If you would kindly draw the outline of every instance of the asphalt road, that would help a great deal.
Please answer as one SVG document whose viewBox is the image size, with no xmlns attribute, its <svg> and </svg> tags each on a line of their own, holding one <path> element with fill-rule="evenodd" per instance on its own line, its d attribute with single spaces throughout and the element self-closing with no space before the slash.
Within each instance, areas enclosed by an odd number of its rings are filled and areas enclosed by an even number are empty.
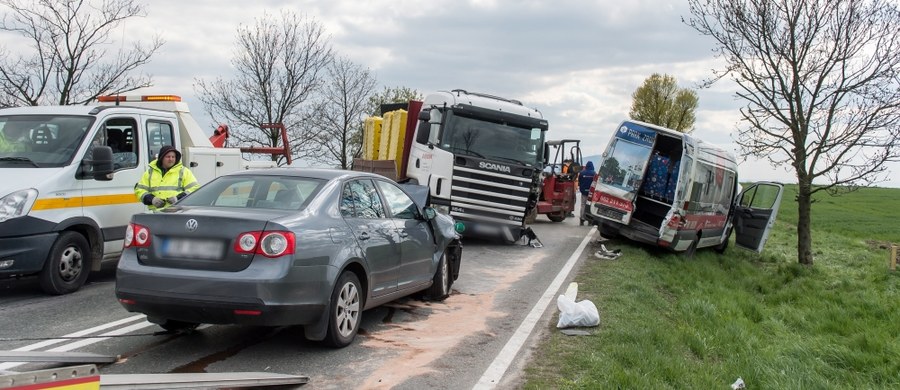
<svg viewBox="0 0 900 390">
<path fill-rule="evenodd" d="M 490 388 L 515 388 L 520 384 L 521 370 L 535 341 L 553 328 L 550 319 L 557 311 L 554 299 L 546 302 L 548 285 L 570 280 L 581 262 L 591 254 L 590 246 L 574 260 L 572 273 L 557 277 L 561 270 L 572 268 L 570 258 L 592 229 L 579 226 L 577 218 L 570 218 L 562 223 L 551 223 L 542 215 L 533 226 L 545 247 L 510 246 L 474 240 L 465 240 L 461 273 L 448 300 L 437 303 L 405 298 L 365 312 L 360 332 L 352 346 L 335 350 L 304 339 L 300 327 L 202 326 L 196 333 L 181 335 L 166 334 L 141 316 L 126 312 L 114 299 L 115 272 L 112 268 L 93 274 L 87 286 L 72 295 L 54 297 L 42 295 L 35 280 L 0 280 L 0 350 L 46 350 L 89 352 L 119 357 L 116 363 L 99 366 L 101 374 L 261 372 L 304 375 L 310 378 L 304 389 L 385 388 L 404 389 L 472 389 L 482 380 Z M 0 371 L 20 372 L 52 367 L 45 364 L 0 363 Z M 515 332 L 533 311 L 534 333 Z M 522 348 L 503 348 L 517 339 L 522 339 Z M 486 370 L 496 375 L 500 366 L 500 380 L 487 379 Z M 544 306 L 532 310 L 544 295 Z M 555 290 L 548 293 L 554 297 L 562 292 Z"/>
</svg>

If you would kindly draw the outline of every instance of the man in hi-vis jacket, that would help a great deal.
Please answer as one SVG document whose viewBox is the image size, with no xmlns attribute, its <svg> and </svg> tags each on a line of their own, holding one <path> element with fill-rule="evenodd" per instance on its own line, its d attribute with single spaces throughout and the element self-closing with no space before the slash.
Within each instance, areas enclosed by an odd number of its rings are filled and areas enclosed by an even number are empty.
<svg viewBox="0 0 900 390">
<path fill-rule="evenodd" d="M 139 201 L 148 206 L 150 210 L 160 209 L 175 202 L 200 187 L 193 173 L 181 164 L 181 153 L 173 146 L 167 145 L 162 147 L 156 160 L 151 161 L 149 169 L 144 173 L 141 179 L 135 186 L 135 193 Z"/>
</svg>

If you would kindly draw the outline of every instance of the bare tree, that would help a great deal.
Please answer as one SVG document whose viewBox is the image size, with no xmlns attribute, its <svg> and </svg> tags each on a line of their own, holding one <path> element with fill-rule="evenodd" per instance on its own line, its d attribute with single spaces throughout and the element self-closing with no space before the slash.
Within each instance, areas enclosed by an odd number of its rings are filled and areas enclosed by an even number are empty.
<svg viewBox="0 0 900 390">
<path fill-rule="evenodd" d="M 880 182 L 888 174 L 885 163 L 900 160 L 900 30 L 900 15 L 895 2 L 888 0 L 847 1 L 831 0 L 688 0 L 693 17 L 685 22 L 717 43 L 717 52 L 727 63 L 726 69 L 716 74 L 717 78 L 731 76 L 741 90 L 736 94 L 748 104 L 741 111 L 743 125 L 737 138 L 744 154 L 768 159 L 773 166 L 791 165 L 798 181 L 798 262 L 812 266 L 811 221 L 812 195 L 822 190 L 833 194 Z"/>
<path fill-rule="evenodd" d="M 315 145 L 304 138 L 310 133 L 302 131 L 304 105 L 321 84 L 321 73 L 332 60 L 332 48 L 323 26 L 315 19 L 288 11 L 282 11 L 280 18 L 276 20 L 266 14 L 251 26 L 239 25 L 237 33 L 237 53 L 231 62 L 237 74 L 231 79 L 218 78 L 213 81 L 196 80 L 194 86 L 199 98 L 214 119 L 221 118 L 230 125 L 236 140 L 244 146 L 262 146 L 281 147 L 281 137 L 278 130 L 261 130 L 260 126 L 265 123 L 282 123 L 287 127 L 293 155 L 303 156 L 314 150 Z M 272 158 L 284 163 L 284 157 Z"/>
<path fill-rule="evenodd" d="M 658 125 L 682 132 L 689 132 L 693 130 L 695 119 L 695 111 L 698 105 L 698 97 L 695 91 L 685 88 L 679 88 L 675 78 L 669 75 L 661 75 L 655 73 L 645 80 L 643 84 L 632 93 L 633 101 L 630 116 L 633 119 Z"/>
<path fill-rule="evenodd" d="M 359 156 L 362 146 L 362 131 L 370 97 L 373 93 L 376 82 L 370 71 L 345 58 L 338 58 L 327 68 L 328 79 L 321 91 L 320 98 L 310 119 L 309 134 L 308 139 L 319 148 L 320 154 L 310 156 L 315 160 L 321 163 L 343 169 L 350 169 L 354 158 Z"/>
<path fill-rule="evenodd" d="M 142 74 L 134 75 L 135 69 L 149 62 L 150 57 L 164 44 L 159 37 L 149 37 L 149 44 L 133 43 L 131 47 L 112 53 L 107 49 L 112 42 L 109 36 L 129 18 L 145 16 L 144 6 L 129 0 L 66 0 L 62 1 L 44 0 L 30 1 L 0 0 L 0 4 L 9 10 L 0 23 L 0 30 L 18 34 L 25 38 L 30 50 L 22 54 L 20 49 L 12 51 L 6 48 L 0 50 L 0 105 L 85 104 L 104 94 L 120 94 L 151 86 L 151 76 Z"/>
<path fill-rule="evenodd" d="M 407 87 L 397 86 L 395 87 L 386 87 L 380 92 L 373 94 L 370 98 L 368 112 L 372 115 L 384 115 L 381 111 L 381 104 L 400 103 L 405 103 L 411 100 L 421 100 L 425 97 L 416 90 Z"/>
</svg>

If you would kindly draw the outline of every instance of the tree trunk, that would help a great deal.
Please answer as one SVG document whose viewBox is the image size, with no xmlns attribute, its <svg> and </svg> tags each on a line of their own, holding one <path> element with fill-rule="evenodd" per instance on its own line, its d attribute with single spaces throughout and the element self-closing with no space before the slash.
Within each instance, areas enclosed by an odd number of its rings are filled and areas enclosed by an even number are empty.
<svg viewBox="0 0 900 390">
<path fill-rule="evenodd" d="M 813 262 L 811 236 L 811 183 L 801 181 L 798 185 L 798 198 L 797 196 L 798 207 L 797 240 L 798 260 L 800 264 L 812 266 Z"/>
</svg>

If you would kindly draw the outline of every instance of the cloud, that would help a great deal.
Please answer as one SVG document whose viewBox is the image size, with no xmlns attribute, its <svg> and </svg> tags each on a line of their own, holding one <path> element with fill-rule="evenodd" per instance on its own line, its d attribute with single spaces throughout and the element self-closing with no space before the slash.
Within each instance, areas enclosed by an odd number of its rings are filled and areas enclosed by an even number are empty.
<svg viewBox="0 0 900 390">
<path fill-rule="evenodd" d="M 232 77 L 231 61 L 237 27 L 267 16 L 275 23 L 281 10 L 289 10 L 315 18 L 326 28 L 336 51 L 373 71 L 381 86 L 405 86 L 423 93 L 459 88 L 517 99 L 540 110 L 550 123 L 550 139 L 575 138 L 583 140 L 584 155 L 600 154 L 618 123 L 627 117 L 633 92 L 652 72 L 673 75 L 682 87 L 695 88 L 713 75 L 711 69 L 722 69 L 722 63 L 712 56 L 713 43 L 682 22 L 690 14 L 685 1 L 646 0 L 548 1 L 526 0 L 477 0 L 442 2 L 399 0 L 352 1 L 270 0 L 237 3 L 214 0 L 157 0 L 146 3 L 148 17 L 129 20 L 116 41 L 160 34 L 167 42 L 143 71 L 154 75 L 155 86 L 143 92 L 179 94 L 190 104 L 200 123 L 215 127 L 194 94 L 193 80 Z M 694 135 L 715 144 L 732 145 L 742 103 L 734 98 L 737 86 L 723 79 L 709 88 L 697 90 L 700 98 Z M 749 178 L 781 175 L 783 170 L 754 160 L 741 166 Z M 7 36 L 0 36 L 5 47 L 13 47 Z M 890 185 L 900 187 L 900 179 L 894 179 Z"/>
</svg>

